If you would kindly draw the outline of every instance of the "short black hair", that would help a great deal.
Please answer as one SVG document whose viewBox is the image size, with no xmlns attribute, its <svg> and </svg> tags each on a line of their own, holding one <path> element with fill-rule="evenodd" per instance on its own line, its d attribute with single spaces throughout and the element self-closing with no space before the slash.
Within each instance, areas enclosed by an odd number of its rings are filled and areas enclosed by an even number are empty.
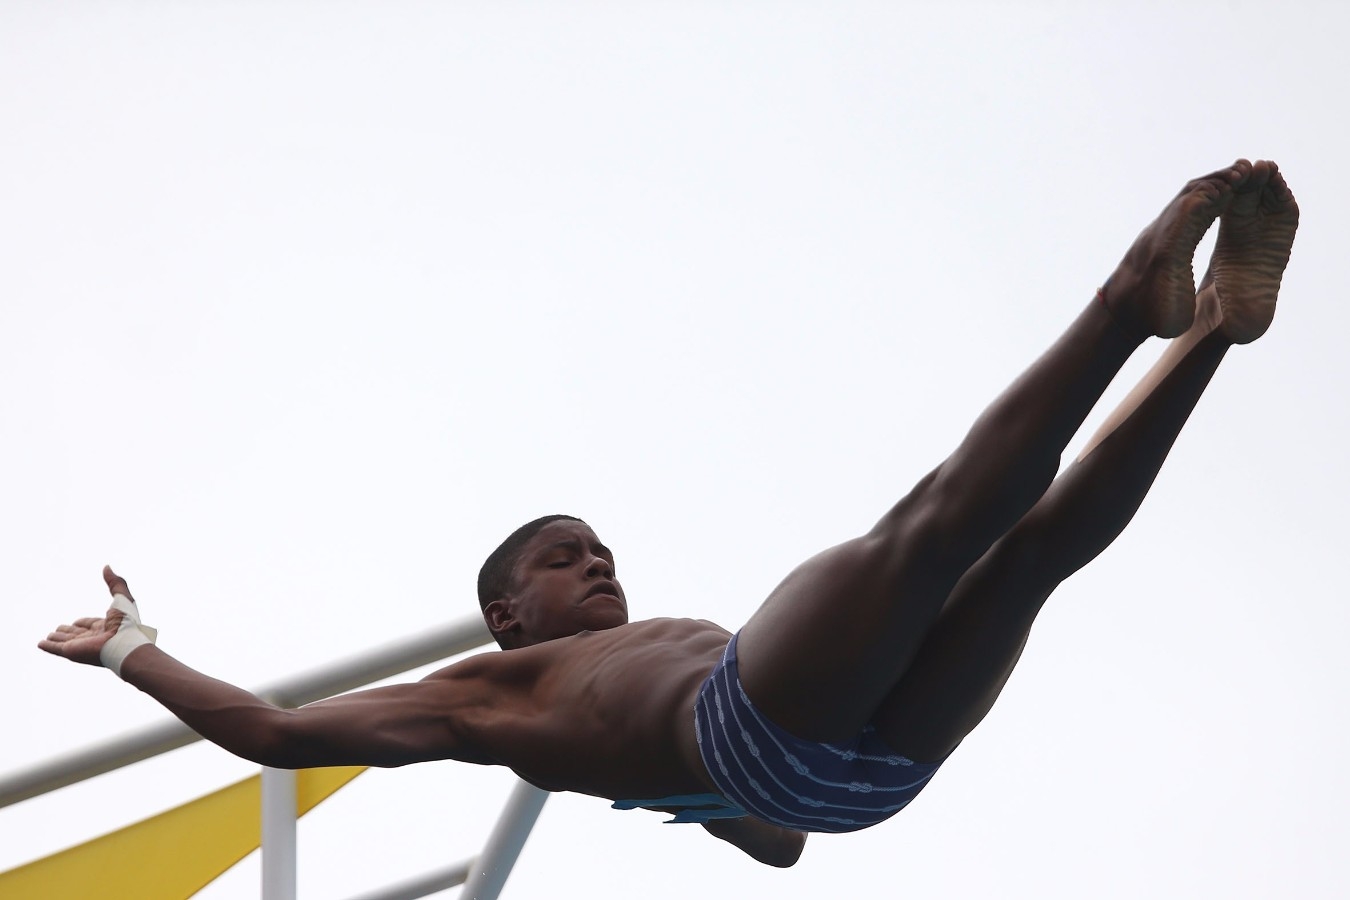
<svg viewBox="0 0 1350 900">
<path fill-rule="evenodd" d="M 503 597 L 508 591 L 515 566 L 526 544 L 543 528 L 554 521 L 565 520 L 584 522 L 577 517 L 561 514 L 554 514 L 538 518 L 521 526 L 514 531 L 488 556 L 479 573 L 477 587 L 480 608 L 485 610 L 488 604 Z"/>
</svg>

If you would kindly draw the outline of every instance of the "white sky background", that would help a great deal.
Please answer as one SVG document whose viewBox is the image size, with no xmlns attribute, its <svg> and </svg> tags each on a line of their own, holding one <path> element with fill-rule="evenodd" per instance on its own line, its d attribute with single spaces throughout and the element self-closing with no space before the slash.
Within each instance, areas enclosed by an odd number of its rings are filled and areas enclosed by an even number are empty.
<svg viewBox="0 0 1350 900">
<path fill-rule="evenodd" d="M 32 647 L 52 626 L 106 606 L 98 568 L 110 561 L 128 578 L 167 651 L 216 676 L 255 686 L 476 611 L 472 584 L 481 560 L 517 523 L 558 510 L 585 516 L 614 549 L 635 617 L 696 615 L 736 628 L 796 561 L 864 529 L 957 442 L 980 409 L 1072 319 L 1138 232 L 1186 180 L 1242 156 L 1278 159 L 1302 205 L 1302 227 L 1269 337 L 1229 355 L 1135 523 L 1109 552 L 1055 595 L 1001 704 L 906 813 L 861 835 L 813 837 L 796 869 L 771 871 L 702 833 L 570 794 L 551 799 L 506 892 L 516 897 L 844 896 L 854 891 L 920 897 L 1330 896 L 1347 840 L 1345 602 L 1345 279 L 1346 15 L 1329 3 L 1096 4 L 624 4 L 7 4 L 0 8 L 0 415 L 5 427 L 0 525 L 11 618 L 0 652 L 8 727 L 0 752 L 4 773 L 164 718 L 156 704 L 105 673 L 60 662 Z M 472 855 L 509 790 L 510 774 L 447 763 L 365 775 L 302 822 L 301 896 L 336 899 Z M 0 812 L 3 869 L 248 775 L 249 766 L 203 745 Z M 204 898 L 256 896 L 256 857 L 206 890 Z M 1153 341 L 1111 393 L 1117 398 L 1163 346 Z"/>
</svg>

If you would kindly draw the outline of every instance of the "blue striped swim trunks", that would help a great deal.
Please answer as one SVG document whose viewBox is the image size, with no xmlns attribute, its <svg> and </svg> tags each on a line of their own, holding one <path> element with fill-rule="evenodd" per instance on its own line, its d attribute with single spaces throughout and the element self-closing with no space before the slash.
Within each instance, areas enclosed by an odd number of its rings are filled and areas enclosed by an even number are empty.
<svg viewBox="0 0 1350 900">
<path fill-rule="evenodd" d="M 927 783 L 942 763 L 917 763 L 892 751 L 870 725 L 852 740 L 830 743 L 807 742 L 784 731 L 757 710 L 744 692 L 738 674 L 736 650 L 737 636 L 732 637 L 722 658 L 702 686 L 695 707 L 695 729 L 702 759 L 714 783 L 726 798 L 758 818 L 796 831 L 851 832 L 879 823 L 905 807 Z"/>
</svg>

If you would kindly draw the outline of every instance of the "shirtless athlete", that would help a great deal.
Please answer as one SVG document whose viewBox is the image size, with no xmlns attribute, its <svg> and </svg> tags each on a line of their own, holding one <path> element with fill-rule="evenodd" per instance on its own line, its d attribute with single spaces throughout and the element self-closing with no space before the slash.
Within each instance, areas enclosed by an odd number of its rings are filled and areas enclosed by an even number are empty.
<svg viewBox="0 0 1350 900">
<path fill-rule="evenodd" d="M 285 768 L 349 765 L 395 766 L 438 758 L 507 766 L 535 785 L 672 811 L 770 865 L 792 865 L 809 831 L 849 831 L 877 823 L 905 805 L 989 710 L 1021 653 L 1031 622 L 1056 585 L 1107 547 L 1135 513 L 1190 412 L 1230 346 L 1255 340 L 1269 327 L 1297 225 L 1298 207 L 1274 163 L 1241 161 L 1189 183 L 1135 242 L 1108 281 L 1058 341 L 983 413 L 958 448 L 865 534 L 808 560 L 787 577 L 736 636 L 707 620 L 661 619 L 631 622 L 611 553 L 583 521 L 551 516 L 518 529 L 486 562 L 478 585 L 486 621 L 505 652 L 476 655 L 412 684 L 368 690 L 285 711 L 185 666 L 149 642 L 124 579 L 104 569 L 115 604 L 106 615 L 61 626 L 38 646 L 77 662 L 108 665 L 207 739 L 261 765 Z M 1070 467 L 1056 479 L 1061 453 L 1122 364 L 1149 335 L 1176 339 Z M 1190 262 L 1202 234 L 1221 216 L 1220 232 L 1208 272 L 1196 294 Z"/>
</svg>

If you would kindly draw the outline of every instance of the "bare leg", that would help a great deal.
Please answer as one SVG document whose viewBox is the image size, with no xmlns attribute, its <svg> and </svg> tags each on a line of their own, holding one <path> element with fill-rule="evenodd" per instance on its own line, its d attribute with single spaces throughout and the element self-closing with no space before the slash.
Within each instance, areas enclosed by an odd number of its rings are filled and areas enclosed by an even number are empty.
<svg viewBox="0 0 1350 900">
<path fill-rule="evenodd" d="M 1132 519 L 1196 402 L 1232 343 L 1251 341 L 1268 327 L 1297 221 L 1297 207 L 1275 168 L 1258 162 L 1255 175 L 1239 191 L 1221 226 L 1224 232 L 1246 229 L 1255 209 L 1264 208 L 1269 225 L 1253 237 L 1258 250 L 1247 268 L 1229 257 L 1231 247 L 1217 246 L 1210 274 L 1227 264 L 1226 291 L 1245 300 L 1241 309 L 1223 297 L 1208 275 L 1197 300 L 1197 319 L 1189 332 L 1171 343 L 1160 360 L 1104 424 L 1081 455 L 1024 518 L 963 576 L 916 656 L 913 665 L 878 712 L 876 724 L 886 741 L 913 758 L 932 761 L 944 758 L 987 714 L 1018 660 L 1034 618 L 1055 587 L 1105 549 Z"/>
<path fill-rule="evenodd" d="M 866 535 L 824 552 L 796 569 L 773 593 L 740 633 L 740 670 L 747 694 L 777 723 L 804 738 L 829 740 L 855 733 L 870 720 L 899 681 L 958 579 L 1041 498 L 1058 470 L 1060 454 L 1117 371 L 1148 333 L 1183 331 L 1193 317 L 1194 290 L 1189 267 L 1196 243 L 1252 169 L 1242 160 L 1234 166 L 1190 183 L 1138 239 L 1111 277 L 1102 300 L 1089 305 L 1065 334 L 982 414 L 958 449 L 896 506 Z"/>
<path fill-rule="evenodd" d="M 1116 428 L 1094 440 L 1095 447 L 1066 470 L 1030 512 L 962 576 L 903 678 L 879 709 L 875 725 L 889 744 L 912 758 L 927 761 L 943 759 L 987 714 L 1017 662 L 1034 619 L 1053 590 L 1074 571 L 1091 561 L 1115 539 L 1138 509 L 1184 422 L 1231 344 L 1213 334 L 1214 322 L 1197 321 L 1191 331 L 1174 341 L 1143 383 L 1153 388 L 1127 398 L 1115 417 Z"/>
</svg>

